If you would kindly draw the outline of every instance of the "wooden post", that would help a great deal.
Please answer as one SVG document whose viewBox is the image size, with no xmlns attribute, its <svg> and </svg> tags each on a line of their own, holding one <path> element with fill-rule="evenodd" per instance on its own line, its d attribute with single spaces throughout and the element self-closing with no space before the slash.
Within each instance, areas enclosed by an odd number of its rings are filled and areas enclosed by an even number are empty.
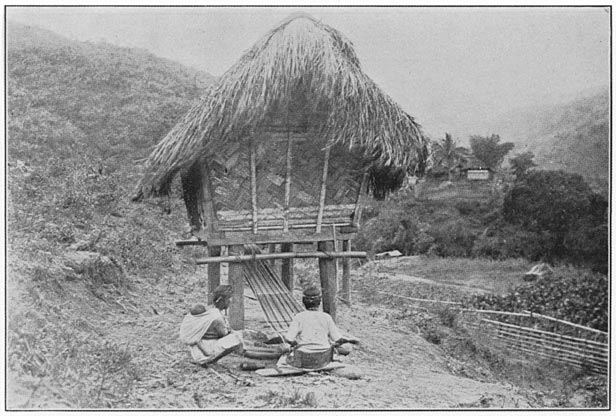
<svg viewBox="0 0 616 416">
<path fill-rule="evenodd" d="M 294 288 L 293 259 L 282 259 L 281 277 L 283 282 L 292 294 Z M 285 243 L 281 245 L 281 252 L 293 252 L 293 243 Z"/>
<path fill-rule="evenodd" d="M 319 258 L 319 268 L 322 296 L 322 305 L 323 311 L 330 314 L 335 321 L 336 315 L 336 290 L 337 292 L 336 263 L 335 258 Z M 325 252 L 332 252 L 334 248 L 332 241 L 323 241 L 318 243 L 318 250 Z"/>
<path fill-rule="evenodd" d="M 243 267 L 242 263 L 228 263 L 229 284 L 233 287 L 233 299 L 229 308 L 229 322 L 231 327 L 235 330 L 244 330 L 244 286 Z M 229 255 L 240 254 L 242 247 L 241 245 L 236 245 L 232 246 L 229 246 Z"/>
<path fill-rule="evenodd" d="M 212 263 L 207 265 L 208 289 L 208 304 L 212 304 L 214 299 L 213 298 L 213 293 L 216 288 L 220 285 L 221 281 L 221 263 Z M 208 249 L 208 257 L 217 257 L 221 255 L 221 246 L 209 246 Z"/>
<path fill-rule="evenodd" d="M 269 244 L 268 245 L 268 249 L 269 253 L 276 253 L 276 245 L 275 243 L 271 243 Z M 275 269 L 276 265 L 276 261 L 277 260 L 273 259 L 268 263 L 270 263 L 270 267 L 273 269 Z"/>
<path fill-rule="evenodd" d="M 350 259 L 346 258 L 342 258 L 342 277 L 341 298 L 347 305 L 351 305 L 351 290 L 350 267 Z M 342 250 L 347 252 L 351 250 L 351 240 L 343 240 Z"/>
</svg>

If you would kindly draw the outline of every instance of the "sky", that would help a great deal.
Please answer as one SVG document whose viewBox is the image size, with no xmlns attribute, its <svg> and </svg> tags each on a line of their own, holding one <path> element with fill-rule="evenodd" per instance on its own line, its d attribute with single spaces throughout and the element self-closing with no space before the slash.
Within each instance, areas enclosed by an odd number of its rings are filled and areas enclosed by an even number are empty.
<svg viewBox="0 0 616 416">
<path fill-rule="evenodd" d="M 581 92 L 608 86 L 610 81 L 610 10 L 600 7 L 295 7 L 71 7 L 9 7 L 6 13 L 7 19 L 37 26 L 76 40 L 104 41 L 122 46 L 144 48 L 155 54 L 219 76 L 261 37 L 292 13 L 305 12 L 342 32 L 352 41 L 363 69 L 377 84 L 421 124 L 430 137 L 438 139 L 447 132 L 464 141 L 472 134 L 491 134 L 486 130 L 486 121 L 513 109 L 562 102 L 574 98 Z"/>
</svg>

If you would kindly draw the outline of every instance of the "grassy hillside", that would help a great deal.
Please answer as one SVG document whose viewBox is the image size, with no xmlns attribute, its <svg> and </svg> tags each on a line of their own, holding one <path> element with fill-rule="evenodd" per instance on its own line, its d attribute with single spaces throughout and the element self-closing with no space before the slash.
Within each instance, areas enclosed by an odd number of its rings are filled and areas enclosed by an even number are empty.
<svg viewBox="0 0 616 416">
<path fill-rule="evenodd" d="M 132 353 L 124 346 L 109 340 L 105 323 L 108 318 L 135 309 L 132 291 L 141 284 L 153 284 L 173 274 L 193 269 L 190 250 L 178 251 L 173 244 L 186 222 L 183 205 L 179 197 L 136 204 L 129 202 L 129 195 L 139 174 L 139 166 L 133 161 L 145 157 L 152 148 L 199 97 L 212 77 L 142 51 L 103 44 L 71 41 L 46 31 L 9 22 L 7 29 L 7 186 L 7 251 L 8 369 L 11 379 L 18 378 L 22 387 L 36 389 L 43 379 L 50 390 L 63 393 L 48 398 L 48 406 L 106 407 L 116 404 L 124 398 L 136 376 Z M 72 268 L 69 259 L 86 255 L 107 256 L 115 267 L 100 258 L 84 268 Z"/>
<path fill-rule="evenodd" d="M 9 130 L 9 158 L 24 160 L 34 157 L 38 149 L 67 147 L 90 158 L 98 158 L 101 163 L 115 165 L 146 156 L 149 147 L 158 142 L 213 78 L 209 74 L 189 69 L 141 50 L 120 48 L 106 44 L 85 43 L 68 40 L 50 32 L 9 22 L 7 29 L 7 63 Z"/>
<path fill-rule="evenodd" d="M 596 190 L 606 194 L 609 182 L 609 92 L 606 88 L 602 90 L 594 90 L 571 102 L 555 106 L 524 109 L 510 113 L 490 123 L 490 128 L 508 141 L 513 141 L 516 145 L 513 153 L 530 150 L 536 155 L 535 160 L 541 169 L 561 169 L 568 172 L 581 174 Z"/>
</svg>

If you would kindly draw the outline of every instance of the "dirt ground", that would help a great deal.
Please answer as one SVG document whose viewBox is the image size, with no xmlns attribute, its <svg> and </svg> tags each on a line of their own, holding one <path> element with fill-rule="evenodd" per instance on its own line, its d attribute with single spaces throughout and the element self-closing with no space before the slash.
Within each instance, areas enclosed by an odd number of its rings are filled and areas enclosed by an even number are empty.
<svg viewBox="0 0 616 416">
<path fill-rule="evenodd" d="M 125 310 L 106 314 L 100 322 L 100 329 L 109 342 L 128 345 L 133 357 L 132 361 L 139 370 L 139 376 L 123 403 L 125 408 L 172 409 L 202 408 L 221 409 L 260 409 L 278 407 L 315 407 L 321 409 L 413 409 L 469 407 L 522 408 L 531 406 L 527 394 L 510 385 L 487 383 L 456 375 L 451 362 L 439 349 L 408 329 L 393 326 L 387 316 L 394 311 L 368 306 L 356 301 L 349 307 L 339 303 L 337 321 L 341 329 L 359 338 L 361 342 L 347 359 L 347 363 L 358 368 L 363 375 L 355 380 L 328 374 L 311 374 L 289 377 L 263 377 L 251 372 L 239 371 L 239 364 L 252 360 L 234 355 L 228 356 L 209 368 L 202 368 L 191 363 L 188 351 L 178 340 L 179 327 L 183 316 L 192 303 L 202 302 L 205 292 L 203 271 L 199 270 L 192 276 L 187 276 L 181 286 L 166 282 L 155 283 L 137 279 L 133 289 L 135 296 Z M 245 289 L 246 329 L 267 329 L 259 304 L 253 299 L 250 289 Z M 30 397 L 29 408 L 47 408 L 54 405 L 50 399 Z M 274 360 L 261 362 L 271 366 L 275 364 Z"/>
</svg>

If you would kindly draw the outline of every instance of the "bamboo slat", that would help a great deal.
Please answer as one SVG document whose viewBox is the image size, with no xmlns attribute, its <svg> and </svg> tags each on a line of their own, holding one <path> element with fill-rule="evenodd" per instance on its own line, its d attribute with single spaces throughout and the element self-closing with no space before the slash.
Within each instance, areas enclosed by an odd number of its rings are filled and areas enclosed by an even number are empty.
<svg viewBox="0 0 616 416">
<path fill-rule="evenodd" d="M 363 204 L 363 196 L 366 192 L 369 177 L 368 173 L 364 173 L 362 177 L 361 183 L 359 187 L 354 210 L 353 215 L 353 224 L 357 226 L 360 222 Z"/>
<path fill-rule="evenodd" d="M 528 317 L 528 315 L 524 313 L 520 313 L 503 311 L 487 310 L 465 309 L 461 309 L 460 312 L 465 313 L 487 314 L 496 314 L 500 315 L 511 316 Z"/>
<path fill-rule="evenodd" d="M 581 338 L 577 338 L 565 335 L 561 335 L 564 340 L 570 340 L 584 342 L 602 347 L 607 344 Z M 513 325 L 500 322 L 496 321 L 488 320 L 484 319 L 483 321 L 499 326 L 518 328 L 518 326 Z M 550 335 L 550 332 L 542 331 L 537 329 L 525 328 L 525 330 L 530 332 Z"/>
<path fill-rule="evenodd" d="M 538 342 L 545 342 L 558 347 L 562 346 L 566 346 L 575 350 L 579 350 L 581 352 L 589 352 L 607 357 L 607 344 L 602 347 L 595 346 L 584 342 L 574 342 L 563 339 L 560 334 L 552 334 L 551 336 L 539 335 L 526 331 L 521 331 L 525 333 L 519 336 L 527 338 L 531 340 L 535 340 Z M 511 329 L 504 327 L 499 327 L 499 331 L 508 334 L 512 334 Z"/>
<path fill-rule="evenodd" d="M 509 340 L 509 342 L 505 342 L 508 346 L 528 354 L 552 359 L 570 364 L 576 364 L 580 366 L 589 366 L 598 369 L 602 371 L 606 371 L 606 364 L 600 363 L 595 362 L 590 359 L 584 359 L 574 358 L 564 355 L 561 353 L 552 353 L 544 351 L 540 351 L 535 348 L 531 345 L 520 345 L 520 343 L 516 343 Z"/>
<path fill-rule="evenodd" d="M 536 317 L 548 320 L 555 322 L 575 328 L 590 332 L 601 335 L 607 337 L 608 333 L 603 331 L 577 324 L 548 316 L 528 311 L 523 311 L 531 317 Z"/>
<path fill-rule="evenodd" d="M 518 339 L 527 344 L 540 348 L 562 352 L 574 356 L 585 357 L 590 356 L 607 364 L 607 351 L 600 351 L 586 350 L 578 346 L 572 345 L 562 344 L 542 338 L 536 338 L 524 335 L 520 335 L 503 331 L 498 333 L 498 338 L 509 339 Z"/>
<path fill-rule="evenodd" d="M 398 295 L 386 292 L 376 291 L 376 293 L 382 294 L 384 295 L 396 297 L 408 300 L 416 301 L 421 302 L 436 303 L 440 303 L 454 305 L 458 305 L 462 304 L 458 302 L 445 301 L 429 299 L 416 298 L 403 296 L 402 295 Z"/>
<path fill-rule="evenodd" d="M 250 166 L 251 192 L 252 219 L 252 225 L 253 233 L 257 235 L 258 229 L 258 216 L 257 193 L 257 187 L 256 164 L 256 155 L 254 143 L 253 139 L 251 137 L 249 145 L 250 158 L 249 162 Z"/>
<path fill-rule="evenodd" d="M 201 258 L 196 260 L 196 265 L 226 262 L 245 262 L 263 260 L 297 258 L 317 258 L 321 259 L 344 258 L 366 258 L 368 253 L 361 251 L 339 252 L 326 252 L 318 251 L 316 252 L 295 252 L 283 253 L 261 254 L 212 257 Z"/>
<path fill-rule="evenodd" d="M 350 218 L 353 213 L 355 208 L 355 204 L 341 204 L 339 205 L 326 205 L 323 210 L 323 215 L 325 218 L 330 217 L 346 217 Z M 219 210 L 218 215 L 219 219 L 226 222 L 233 221 L 250 219 L 252 214 L 251 210 Z M 308 218 L 315 220 L 318 214 L 319 207 L 289 207 L 289 219 Z M 265 218 L 284 219 L 284 209 L 276 208 L 260 208 L 259 213 L 261 219 Z"/>
<path fill-rule="evenodd" d="M 331 148 L 332 147 L 328 145 L 325 150 L 325 154 L 323 166 L 323 172 L 321 186 L 319 202 L 319 207 L 316 224 L 316 233 L 321 232 L 321 229 L 323 217 L 323 213 L 325 204 L 325 200 L 327 189 L 327 178 Z"/>
<path fill-rule="evenodd" d="M 290 223 L 289 228 L 293 230 L 306 229 L 314 229 L 315 225 L 314 221 L 309 223 L 305 223 L 297 224 Z M 220 231 L 227 232 L 235 232 L 252 231 L 252 227 L 220 227 Z M 283 230 L 283 225 L 269 225 L 267 226 L 262 226 L 258 229 L 269 231 L 279 230 Z M 338 227 L 350 227 L 353 225 L 348 222 L 335 222 L 329 223 L 328 221 L 327 225 L 335 224 Z"/>
<path fill-rule="evenodd" d="M 286 162 L 285 183 L 284 218 L 283 229 L 285 232 L 288 231 L 288 218 L 290 206 L 291 175 L 292 171 L 292 142 L 290 132 L 287 132 L 287 143 Z"/>
<path fill-rule="evenodd" d="M 252 230 L 253 221 L 250 219 L 237 221 L 220 222 L 219 230 L 229 229 L 244 228 L 248 227 Z M 284 228 L 284 219 L 270 219 L 272 218 L 265 219 L 261 218 L 259 222 L 259 228 L 276 227 Z M 332 224 L 340 224 L 351 225 L 351 220 L 347 217 L 331 217 L 322 221 L 322 225 L 332 226 Z M 315 219 L 299 218 L 297 219 L 291 219 L 289 222 L 289 228 L 295 227 L 299 225 L 310 225 L 315 226 Z"/>
</svg>

